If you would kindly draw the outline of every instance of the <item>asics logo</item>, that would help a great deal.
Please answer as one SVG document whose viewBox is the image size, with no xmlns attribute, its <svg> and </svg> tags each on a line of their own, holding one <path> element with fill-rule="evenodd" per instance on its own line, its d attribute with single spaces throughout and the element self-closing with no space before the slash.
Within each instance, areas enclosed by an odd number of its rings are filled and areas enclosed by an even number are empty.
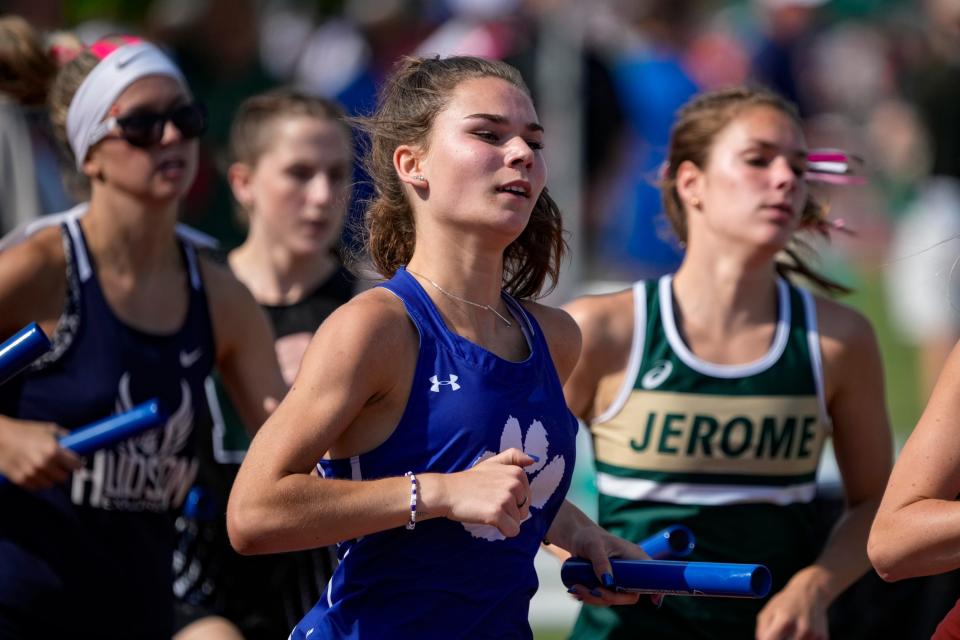
<svg viewBox="0 0 960 640">
<path fill-rule="evenodd" d="M 197 362 L 203 353 L 201 348 L 197 348 L 189 352 L 182 350 L 179 353 L 179 360 L 181 367 L 188 368 Z"/>
<path fill-rule="evenodd" d="M 673 366 L 671 361 L 662 360 L 655 363 L 653 367 L 641 378 L 641 386 L 645 389 L 650 390 L 658 387 L 669 377 L 672 372 Z"/>
<path fill-rule="evenodd" d="M 462 386 L 457 382 L 458 376 L 454 374 L 451 374 L 448 380 L 440 380 L 437 375 L 433 375 L 429 379 L 431 383 L 431 392 L 439 392 L 441 386 L 449 386 L 452 391 L 458 391 Z"/>
</svg>

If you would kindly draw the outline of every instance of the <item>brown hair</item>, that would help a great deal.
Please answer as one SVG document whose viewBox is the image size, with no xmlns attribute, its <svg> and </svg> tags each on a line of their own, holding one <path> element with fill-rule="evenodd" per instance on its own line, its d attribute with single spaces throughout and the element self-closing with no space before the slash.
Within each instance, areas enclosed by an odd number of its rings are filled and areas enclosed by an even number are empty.
<svg viewBox="0 0 960 640">
<path fill-rule="evenodd" d="M 48 100 L 50 115 L 56 137 L 68 159 L 75 160 L 74 155 L 69 143 L 66 127 L 68 111 L 73 98 L 83 81 L 100 61 L 98 57 L 88 50 L 84 50 L 60 69 L 50 89 Z"/>
<path fill-rule="evenodd" d="M 352 132 L 350 126 L 346 123 L 344 110 L 338 103 L 327 98 L 309 95 L 291 88 L 282 88 L 248 98 L 240 104 L 231 126 L 230 137 L 230 152 L 233 160 L 252 166 L 256 165 L 260 157 L 267 149 L 271 140 L 270 128 L 278 119 L 293 116 L 303 116 L 335 122 L 342 127 L 349 144 L 352 140 Z"/>
<path fill-rule="evenodd" d="M 75 156 L 70 144 L 66 129 L 67 116 L 71 101 L 85 78 L 100 61 L 93 53 L 85 49 L 60 68 L 50 89 L 48 99 L 48 108 L 54 136 L 58 143 L 61 157 L 61 175 L 68 190 L 75 199 L 80 200 L 88 199 L 90 195 L 90 179 L 84 172 L 76 170 Z"/>
<path fill-rule="evenodd" d="M 777 94 L 765 89 L 750 87 L 736 87 L 708 93 L 695 97 L 681 108 L 671 132 L 666 169 L 660 183 L 662 201 L 665 214 L 673 231 L 682 244 L 687 241 L 687 222 L 685 210 L 677 189 L 677 168 L 687 160 L 701 168 L 705 167 L 715 138 L 729 123 L 746 110 L 760 106 L 770 107 L 784 113 L 801 128 L 802 124 L 795 106 Z M 794 274 L 806 279 L 830 293 L 850 293 L 849 289 L 814 271 L 800 254 L 813 252 L 808 244 L 795 235 L 783 250 L 787 259 L 777 259 L 776 270 L 785 277 Z M 831 228 L 824 208 L 809 194 L 801 215 L 800 229 L 810 229 L 827 236 Z"/>
<path fill-rule="evenodd" d="M 0 91 L 22 105 L 39 105 L 44 103 L 51 82 L 56 74 L 57 68 L 54 59 L 48 54 L 41 37 L 26 20 L 19 16 L 9 15 L 0 18 Z"/>
<path fill-rule="evenodd" d="M 370 134 L 370 146 L 365 158 L 365 166 L 372 180 L 375 193 L 365 213 L 366 246 L 374 266 L 383 276 L 390 277 L 411 258 L 415 245 L 415 230 L 412 210 L 393 165 L 393 153 L 399 145 L 410 144 L 426 148 L 435 117 L 444 109 L 456 87 L 463 81 L 488 77 L 499 78 L 520 89 L 529 96 L 530 92 L 518 71 L 507 63 L 468 56 L 455 56 L 444 58 L 403 58 L 382 89 L 376 111 L 371 117 L 354 119 L 358 126 Z M 561 261 L 566 249 L 560 211 L 545 188 L 540 194 L 524 232 L 505 249 L 503 261 L 504 289 L 516 298 L 533 298 L 541 293 L 549 276 L 551 289 L 556 285 Z"/>
<path fill-rule="evenodd" d="M 301 116 L 334 122 L 342 128 L 352 157 L 353 150 L 351 129 L 343 109 L 338 103 L 328 98 L 309 95 L 292 88 L 284 87 L 248 98 L 241 103 L 231 125 L 229 143 L 230 155 L 233 161 L 255 167 L 261 156 L 269 149 L 272 138 L 272 127 L 279 119 Z M 235 209 L 236 220 L 245 227 L 249 222 L 249 212 L 240 204 Z"/>
</svg>

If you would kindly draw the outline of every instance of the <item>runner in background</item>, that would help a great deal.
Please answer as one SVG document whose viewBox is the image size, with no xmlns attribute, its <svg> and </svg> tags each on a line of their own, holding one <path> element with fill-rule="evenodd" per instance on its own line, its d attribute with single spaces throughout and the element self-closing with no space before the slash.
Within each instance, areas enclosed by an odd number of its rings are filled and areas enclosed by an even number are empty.
<svg viewBox="0 0 960 640">
<path fill-rule="evenodd" d="M 890 467 L 891 447 L 879 351 L 869 322 L 853 310 L 798 288 L 793 278 L 833 292 L 841 288 L 813 272 L 802 260 L 796 233 L 805 229 L 828 230 L 822 209 L 809 197 L 805 180 L 806 150 L 798 116 L 791 104 L 764 90 L 730 89 L 693 98 L 680 112 L 673 129 L 662 188 L 665 211 L 686 253 L 677 272 L 614 294 L 581 298 L 566 306 L 584 333 L 584 349 L 565 390 L 572 411 L 590 424 L 596 458 L 600 524 L 615 534 L 638 542 L 667 525 L 681 522 L 696 532 L 697 547 L 691 560 L 767 564 L 773 575 L 772 596 L 765 601 L 668 597 L 656 616 L 632 607 L 583 609 L 573 634 L 577 638 L 619 637 L 694 638 L 826 638 L 828 604 L 869 568 L 865 548 L 867 531 Z M 832 437 L 848 503 L 824 548 L 816 534 L 815 477 L 824 442 Z"/>
<path fill-rule="evenodd" d="M 218 367 L 245 423 L 255 430 L 285 391 L 271 345 L 269 326 L 248 291 L 225 269 L 204 258 L 177 231 L 178 207 L 195 175 L 198 138 L 206 128 L 205 110 L 192 96 L 180 71 L 155 45 L 128 37 L 97 42 L 62 68 L 51 89 L 50 102 L 54 129 L 71 151 L 77 170 L 90 181 L 90 202 L 0 252 L 0 336 L 4 339 L 31 321 L 37 321 L 54 343 L 51 351 L 20 376 L 0 387 L 0 472 L 12 482 L 0 488 L 0 598 L 0 637 L 170 638 L 173 631 L 172 559 L 175 540 L 173 520 L 197 474 L 196 436 L 210 420 L 204 384 L 213 366 Z M 81 459 L 58 446 L 56 436 L 155 397 L 170 418 L 162 427 Z"/>
<path fill-rule="evenodd" d="M 275 347 L 286 383 L 292 383 L 307 345 L 325 318 L 353 296 L 354 278 L 342 264 L 337 248 L 350 197 L 353 154 L 351 132 L 337 103 L 284 88 L 249 98 L 240 105 L 231 130 L 232 163 L 228 176 L 241 216 L 249 231 L 244 244 L 229 254 L 229 267 L 267 313 L 276 335 Z M 216 613 L 234 622 L 247 640 L 283 638 L 316 602 L 335 568 L 336 550 L 325 547 L 295 553 L 246 558 L 238 555 L 230 546 L 224 519 L 227 497 L 250 439 L 217 376 L 213 432 L 205 434 L 200 447 L 201 465 L 189 508 L 178 520 L 179 542 L 176 560 L 179 624 L 184 627 L 176 638 L 210 638 L 209 616 Z"/>
</svg>

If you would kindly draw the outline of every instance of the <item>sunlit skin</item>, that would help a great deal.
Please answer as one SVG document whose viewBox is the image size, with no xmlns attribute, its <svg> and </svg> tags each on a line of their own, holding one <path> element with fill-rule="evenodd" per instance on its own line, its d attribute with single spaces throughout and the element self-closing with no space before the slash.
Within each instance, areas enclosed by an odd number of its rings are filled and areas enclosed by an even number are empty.
<svg viewBox="0 0 960 640">
<path fill-rule="evenodd" d="M 94 190 L 108 190 L 125 199 L 134 199 L 156 206 L 174 203 L 187 192 L 197 172 L 198 139 L 184 139 L 175 125 L 168 121 L 165 125 L 163 137 L 159 143 L 145 149 L 131 145 L 118 136 L 119 131 L 103 139 L 91 149 L 83 165 L 83 172 L 91 177 Z M 119 117 L 139 112 L 163 113 L 175 106 L 189 102 L 191 97 L 180 83 L 168 76 L 149 76 L 136 81 L 120 95 L 110 110 L 109 115 Z"/>
<path fill-rule="evenodd" d="M 436 225 L 445 229 L 443 242 L 456 242 L 466 228 L 480 226 L 489 231 L 485 236 L 502 248 L 514 240 L 525 228 L 536 200 L 545 185 L 547 172 L 542 153 L 543 131 L 530 98 L 522 90 L 501 79 L 487 77 L 462 81 L 453 92 L 446 108 L 438 114 L 418 167 L 418 173 L 425 176 L 429 184 L 429 194 L 414 208 L 417 226 Z M 506 187 L 517 187 L 523 194 L 508 193 Z M 412 185 L 418 189 L 421 185 L 413 180 Z"/>
<path fill-rule="evenodd" d="M 687 197 L 688 251 L 703 248 L 713 251 L 722 245 L 726 251 L 731 244 L 739 251 L 753 256 L 752 262 L 765 262 L 782 249 L 799 226 L 801 212 L 807 197 L 807 186 L 803 176 L 806 164 L 806 147 L 803 135 L 794 120 L 780 110 L 765 106 L 758 106 L 742 112 L 718 133 L 711 148 L 706 165 L 702 170 L 686 162 L 678 177 L 678 182 L 689 181 L 680 186 L 681 194 Z"/>
</svg>

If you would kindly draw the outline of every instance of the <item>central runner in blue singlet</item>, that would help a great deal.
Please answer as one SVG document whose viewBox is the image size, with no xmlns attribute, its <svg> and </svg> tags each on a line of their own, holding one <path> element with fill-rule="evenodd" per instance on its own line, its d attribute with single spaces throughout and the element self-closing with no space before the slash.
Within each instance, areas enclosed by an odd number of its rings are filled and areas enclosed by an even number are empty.
<svg viewBox="0 0 960 640">
<path fill-rule="evenodd" d="M 575 364 L 581 340 L 576 326 L 566 313 L 534 302 L 549 277 L 555 282 L 564 248 L 560 212 L 544 189 L 547 171 L 541 153 L 543 133 L 525 85 L 516 70 L 503 63 L 467 57 L 404 60 L 386 85 L 377 114 L 368 121 L 372 135 L 368 165 L 380 195 L 367 211 L 368 251 L 379 273 L 390 281 L 361 294 L 333 313 L 313 337 L 291 390 L 254 439 L 239 472 L 228 503 L 227 524 L 232 543 L 241 553 L 272 553 L 339 543 L 340 564 L 319 602 L 295 628 L 292 638 L 532 638 L 527 607 L 538 585 L 533 559 L 544 538 L 571 554 L 588 558 L 604 585 L 612 582 L 609 556 L 644 557 L 639 548 L 604 531 L 564 499 L 573 467 L 576 424 L 563 398 L 562 383 Z M 634 604 L 638 596 L 576 586 L 575 597 L 593 604 Z"/>
<path fill-rule="evenodd" d="M 519 536 L 505 539 L 496 528 L 438 519 L 422 522 L 412 533 L 400 527 L 341 543 L 339 551 L 341 562 L 323 598 L 296 628 L 293 638 L 309 637 L 316 630 L 321 638 L 362 635 L 367 637 L 412 636 L 507 638 L 517 636 L 526 625 L 529 600 L 538 587 L 532 560 L 568 489 L 575 456 L 576 421 L 568 409 L 543 334 L 535 320 L 505 293 L 504 299 L 527 339 L 531 355 L 522 362 L 509 362 L 449 331 L 429 297 L 404 268 L 383 286 L 402 300 L 421 337 L 412 390 L 402 417 L 391 437 L 375 450 L 347 459 L 320 461 L 324 477 L 358 480 L 402 475 L 407 470 L 446 473 L 466 470 L 483 458 L 515 446 L 538 460 L 525 468 L 530 482 L 530 519 L 523 523 Z M 423 602 L 430 602 L 431 627 L 442 631 L 435 634 L 423 628 Z M 356 621 L 372 610 L 378 613 L 358 628 Z"/>
</svg>

